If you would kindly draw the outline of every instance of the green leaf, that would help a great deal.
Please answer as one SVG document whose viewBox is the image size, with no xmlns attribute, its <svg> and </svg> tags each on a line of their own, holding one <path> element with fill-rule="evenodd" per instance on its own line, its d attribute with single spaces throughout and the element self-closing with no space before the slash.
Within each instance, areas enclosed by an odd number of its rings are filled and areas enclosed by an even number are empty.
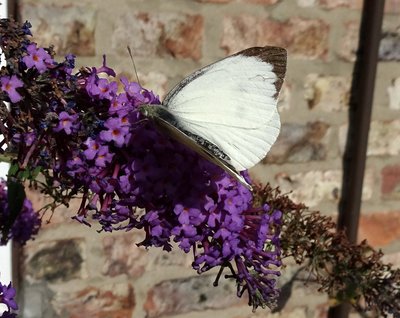
<svg viewBox="0 0 400 318">
<path fill-rule="evenodd" d="M 30 174 L 30 170 L 28 169 L 24 169 L 24 170 L 19 172 L 18 177 L 19 179 L 24 180 L 29 178 Z"/>
<path fill-rule="evenodd" d="M 9 169 L 8 174 L 9 178 L 11 176 L 15 176 L 19 169 L 19 167 L 18 163 L 15 163 L 11 164 Z"/>
<path fill-rule="evenodd" d="M 31 173 L 31 179 L 35 179 L 38 175 L 41 172 L 42 168 L 41 166 L 37 166 Z"/>
</svg>

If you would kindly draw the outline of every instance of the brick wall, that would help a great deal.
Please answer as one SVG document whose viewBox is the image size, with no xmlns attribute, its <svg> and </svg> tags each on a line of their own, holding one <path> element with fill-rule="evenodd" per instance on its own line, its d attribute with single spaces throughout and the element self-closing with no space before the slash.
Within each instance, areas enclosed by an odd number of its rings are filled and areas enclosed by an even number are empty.
<svg viewBox="0 0 400 318">
<path fill-rule="evenodd" d="M 103 0 L 21 0 L 21 17 L 32 21 L 34 34 L 40 45 L 54 44 L 56 51 L 62 54 L 69 52 L 76 54 L 80 65 L 101 65 L 101 54 L 107 54 L 109 64 L 119 73 L 134 79 L 132 66 L 126 48 L 128 44 L 133 50 L 141 82 L 147 87 L 162 95 L 186 74 L 227 54 L 255 45 L 277 45 L 287 47 L 289 55 L 287 80 L 284 86 L 280 106 L 283 123 L 281 135 L 268 157 L 251 171 L 256 180 L 279 185 L 285 193 L 291 191 L 292 198 L 333 216 L 336 212 L 341 182 L 341 157 L 345 141 L 349 90 L 362 0 Z M 141 233 L 100 233 L 69 220 L 77 203 L 69 208 L 59 209 L 43 228 L 39 237 L 24 248 L 21 269 L 23 284 L 20 295 L 24 317 L 171 317 L 229 317 L 236 318 L 259 317 L 325 317 L 328 301 L 325 296 L 317 293 L 315 286 L 296 283 L 288 304 L 282 314 L 271 314 L 261 309 L 254 315 L 244 302 L 236 300 L 234 283 L 225 282 L 217 288 L 212 287 L 213 275 L 198 276 L 190 267 L 191 257 L 176 250 L 168 254 L 154 249 L 147 251 L 133 245 L 141 239 Z M 359 239 L 367 238 L 374 246 L 383 248 L 389 261 L 400 264 L 400 0 L 387 0 L 370 138 L 364 188 Z M 295 269 L 289 266 L 285 271 L 281 282 L 288 280 Z M 36 205 L 41 206 L 46 199 L 30 193 Z"/>
</svg>

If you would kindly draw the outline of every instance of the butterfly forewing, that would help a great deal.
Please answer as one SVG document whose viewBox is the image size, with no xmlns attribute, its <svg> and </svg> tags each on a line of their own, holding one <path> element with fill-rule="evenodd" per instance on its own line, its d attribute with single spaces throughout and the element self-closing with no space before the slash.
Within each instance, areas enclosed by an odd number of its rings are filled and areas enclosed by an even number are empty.
<svg viewBox="0 0 400 318">
<path fill-rule="evenodd" d="M 264 47 L 262 48 L 252 48 L 242 51 L 203 68 L 190 75 L 177 85 L 166 97 L 163 104 L 174 117 L 179 124 L 179 128 L 198 136 L 214 144 L 230 158 L 228 163 L 239 172 L 253 166 L 263 159 L 278 136 L 280 127 L 280 122 L 277 110 L 277 99 L 284 78 L 286 67 L 286 51 L 280 48 L 272 47 Z"/>
</svg>

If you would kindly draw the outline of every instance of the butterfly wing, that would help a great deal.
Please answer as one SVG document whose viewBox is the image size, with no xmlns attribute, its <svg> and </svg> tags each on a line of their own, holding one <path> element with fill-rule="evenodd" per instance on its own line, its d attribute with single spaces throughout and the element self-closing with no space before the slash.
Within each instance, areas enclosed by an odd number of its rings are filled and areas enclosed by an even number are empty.
<svg viewBox="0 0 400 318">
<path fill-rule="evenodd" d="M 238 171 L 245 170 L 253 166 L 263 159 L 278 136 L 280 127 L 279 115 L 277 111 L 277 98 L 282 85 L 286 69 L 286 50 L 275 47 L 258 47 L 245 50 L 216 62 L 201 69 L 188 76 L 169 92 L 163 104 L 179 123 L 179 127 L 204 139 L 209 141 L 220 149 L 230 158 L 227 162 Z"/>
</svg>

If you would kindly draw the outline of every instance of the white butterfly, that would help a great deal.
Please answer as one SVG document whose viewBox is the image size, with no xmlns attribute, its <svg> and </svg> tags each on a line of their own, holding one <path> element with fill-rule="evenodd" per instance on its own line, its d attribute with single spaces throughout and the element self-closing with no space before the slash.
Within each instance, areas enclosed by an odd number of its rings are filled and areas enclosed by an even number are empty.
<svg viewBox="0 0 400 318">
<path fill-rule="evenodd" d="M 285 76 L 287 56 L 286 50 L 282 48 L 266 46 L 249 48 L 200 69 L 185 78 L 170 91 L 161 105 L 147 105 L 141 106 L 140 111 L 173 137 L 191 148 L 207 159 L 220 166 L 248 188 L 252 188 L 238 172 L 252 167 L 264 158 L 277 138 L 280 130 L 280 120 L 277 108 L 277 99 Z"/>
</svg>

